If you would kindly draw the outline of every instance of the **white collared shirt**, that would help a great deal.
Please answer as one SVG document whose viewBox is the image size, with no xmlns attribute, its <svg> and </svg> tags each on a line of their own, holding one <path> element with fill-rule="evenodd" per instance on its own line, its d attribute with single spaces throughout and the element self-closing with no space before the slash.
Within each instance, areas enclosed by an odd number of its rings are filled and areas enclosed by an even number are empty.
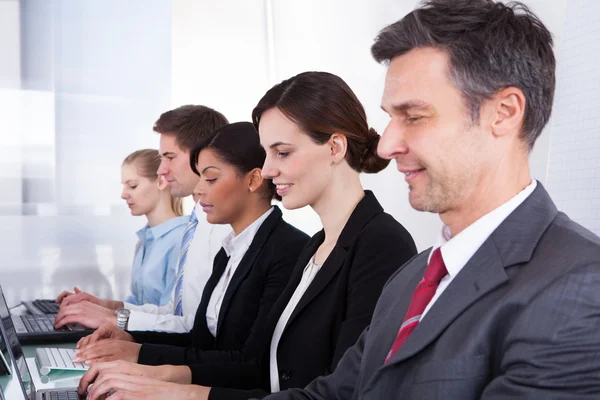
<svg viewBox="0 0 600 400">
<path fill-rule="evenodd" d="M 171 300 L 167 305 L 159 307 L 151 304 L 146 304 L 142 306 L 138 306 L 125 302 L 125 308 L 132 310 L 128 322 L 128 330 L 146 330 L 185 333 L 190 331 L 194 324 L 195 315 L 200 303 L 204 287 L 212 272 L 214 258 L 220 249 L 223 239 L 231 230 L 230 225 L 213 225 L 208 223 L 200 205 L 196 203 L 195 210 L 198 220 L 198 224 L 188 251 L 188 255 L 184 274 L 182 290 L 182 316 L 175 316 L 174 289 L 172 293 Z"/>
<path fill-rule="evenodd" d="M 453 238 L 448 227 L 444 226 L 441 231 L 436 244 L 432 249 L 429 258 L 435 250 L 439 247 L 448 273 L 440 282 L 434 296 L 421 315 L 421 320 L 448 286 L 481 246 L 506 218 L 520 205 L 528 198 L 537 186 L 537 181 L 533 180 L 528 186 L 511 199 L 482 217 L 466 228 Z"/>
<path fill-rule="evenodd" d="M 277 350 L 280 339 L 292 313 L 298 304 L 300 300 L 310 285 L 321 268 L 323 264 L 315 264 L 313 255 L 305 268 L 300 282 L 296 288 L 286 307 L 282 313 L 274 331 L 270 347 L 270 373 L 271 393 L 275 393 L 280 391 L 279 374 L 277 359 Z"/>
<path fill-rule="evenodd" d="M 257 232 L 262 224 L 273 211 L 272 207 L 256 220 L 237 236 L 232 230 L 223 240 L 222 246 L 229 258 L 227 265 L 224 272 L 213 291 L 207 308 L 206 315 L 207 326 L 212 335 L 216 338 L 219 314 L 224 297 L 232 277 L 237 269 L 243 257 L 250 246 Z"/>
</svg>

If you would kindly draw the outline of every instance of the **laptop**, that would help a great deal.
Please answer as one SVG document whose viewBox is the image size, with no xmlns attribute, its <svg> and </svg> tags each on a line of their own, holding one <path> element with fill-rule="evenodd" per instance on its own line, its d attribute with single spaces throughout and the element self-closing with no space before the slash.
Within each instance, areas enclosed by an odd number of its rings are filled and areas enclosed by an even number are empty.
<svg viewBox="0 0 600 400">
<path fill-rule="evenodd" d="M 74 342 L 85 336 L 90 334 L 94 331 L 78 324 L 69 324 L 58 329 L 53 328 L 58 305 L 52 300 L 36 300 L 32 302 L 23 302 L 31 315 L 12 315 L 11 317 L 20 342 L 23 344 L 29 344 L 59 342 Z"/>
<path fill-rule="evenodd" d="M 77 393 L 76 388 L 54 389 L 42 390 L 36 391 L 28 366 L 7 306 L 0 286 L 0 318 L 2 322 L 0 326 L 2 341 L 5 345 L 2 354 L 9 361 L 11 374 L 0 377 L 0 386 L 5 397 L 14 400 L 74 400 L 85 399 L 86 395 L 80 396 Z"/>
</svg>

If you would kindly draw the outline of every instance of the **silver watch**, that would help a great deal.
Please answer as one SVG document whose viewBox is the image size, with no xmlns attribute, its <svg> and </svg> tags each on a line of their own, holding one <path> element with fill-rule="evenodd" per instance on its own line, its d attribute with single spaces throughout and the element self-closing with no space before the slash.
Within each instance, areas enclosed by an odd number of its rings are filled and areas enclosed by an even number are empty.
<svg viewBox="0 0 600 400">
<path fill-rule="evenodd" d="M 123 330 L 126 328 L 127 324 L 130 314 L 130 310 L 123 308 L 121 308 L 117 310 L 116 309 L 115 313 L 117 317 L 117 326 L 118 328 Z"/>
</svg>

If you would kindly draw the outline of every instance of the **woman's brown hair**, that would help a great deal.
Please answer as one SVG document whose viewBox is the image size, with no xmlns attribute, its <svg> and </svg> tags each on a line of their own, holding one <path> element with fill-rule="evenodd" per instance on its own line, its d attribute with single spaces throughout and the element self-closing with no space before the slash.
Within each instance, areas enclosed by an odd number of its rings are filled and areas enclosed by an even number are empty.
<svg viewBox="0 0 600 400">
<path fill-rule="evenodd" d="M 333 74 L 325 72 L 304 72 L 286 80 L 272 87 L 263 97 L 253 111 L 252 120 L 257 131 L 262 116 L 268 109 L 277 108 L 318 144 L 325 144 L 333 134 L 338 133 L 345 135 L 348 144 L 345 158 L 349 165 L 358 172 L 375 173 L 384 169 L 391 161 L 378 157 L 377 152 L 377 146 L 380 137 L 374 129 L 369 128 L 364 108 L 350 87 L 339 77 Z"/>
</svg>

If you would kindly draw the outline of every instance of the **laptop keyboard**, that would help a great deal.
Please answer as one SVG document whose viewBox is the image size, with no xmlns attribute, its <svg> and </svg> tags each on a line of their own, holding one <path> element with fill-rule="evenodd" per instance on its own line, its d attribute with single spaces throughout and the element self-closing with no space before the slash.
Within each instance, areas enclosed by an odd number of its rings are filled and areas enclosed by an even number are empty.
<svg viewBox="0 0 600 400">
<path fill-rule="evenodd" d="M 58 329 L 54 329 L 54 322 L 56 315 L 54 314 L 47 314 L 45 315 L 21 315 L 20 317 L 28 332 L 33 333 L 49 332 L 58 331 L 69 331 L 69 328 L 65 326 Z"/>
<path fill-rule="evenodd" d="M 42 399 L 47 400 L 82 400 L 86 399 L 86 395 L 78 395 L 77 390 L 70 390 L 66 391 L 52 391 L 42 392 Z"/>
<path fill-rule="evenodd" d="M 59 306 L 56 302 L 55 300 L 39 299 L 40 300 L 35 300 L 31 303 L 45 314 L 57 314 L 59 311 Z"/>
</svg>

